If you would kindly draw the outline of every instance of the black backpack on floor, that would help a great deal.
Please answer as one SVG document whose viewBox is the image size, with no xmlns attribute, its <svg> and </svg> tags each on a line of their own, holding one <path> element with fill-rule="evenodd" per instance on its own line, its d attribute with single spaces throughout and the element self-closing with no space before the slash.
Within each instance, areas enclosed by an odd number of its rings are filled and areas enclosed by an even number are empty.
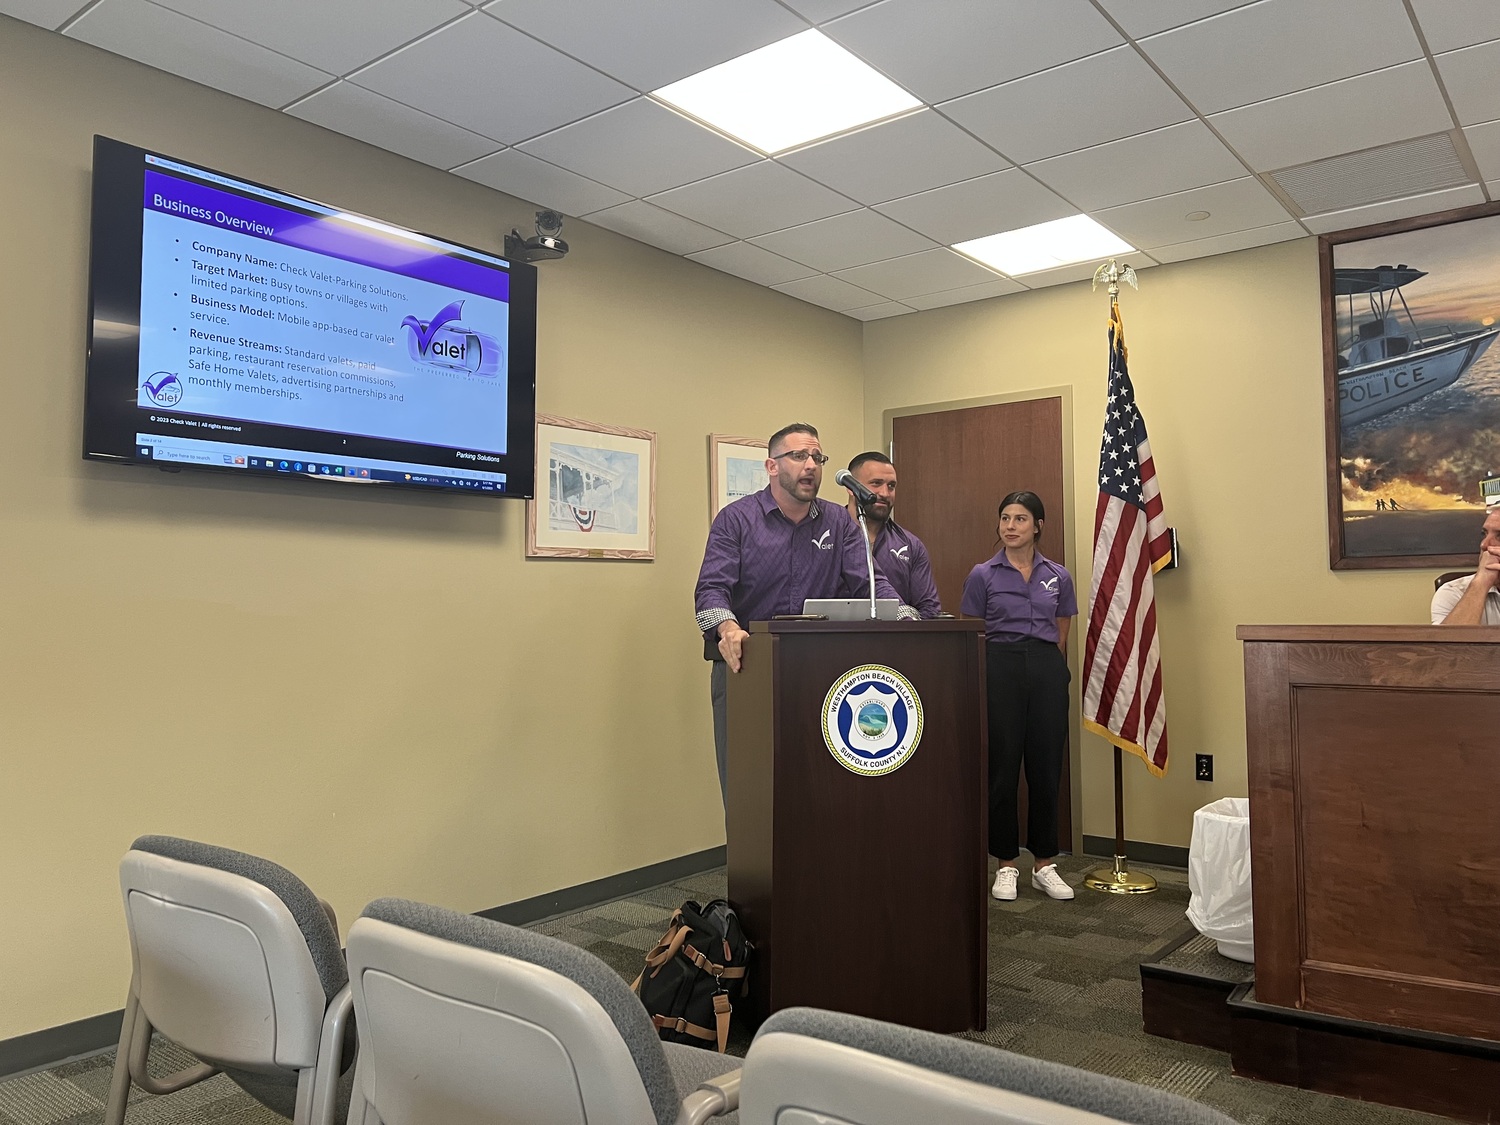
<svg viewBox="0 0 1500 1125">
<path fill-rule="evenodd" d="M 669 928 L 655 948 L 646 955 L 644 969 L 631 986 L 643 1003 L 662 1040 L 705 1047 L 716 1045 L 720 1054 L 725 1051 L 732 1009 L 730 990 L 743 997 L 747 987 L 746 966 L 754 947 L 746 940 L 734 910 L 725 900 L 714 900 L 701 907 L 694 901 L 686 901 L 674 914 Z"/>
</svg>

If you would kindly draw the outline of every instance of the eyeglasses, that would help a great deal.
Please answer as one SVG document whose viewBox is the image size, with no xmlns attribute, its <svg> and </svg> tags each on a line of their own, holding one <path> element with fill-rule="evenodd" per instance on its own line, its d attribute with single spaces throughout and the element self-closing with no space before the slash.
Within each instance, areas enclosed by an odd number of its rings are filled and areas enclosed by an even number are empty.
<svg viewBox="0 0 1500 1125">
<path fill-rule="evenodd" d="M 771 456 L 774 459 L 788 458 L 798 463 L 804 463 L 811 457 L 818 466 L 826 464 L 829 460 L 828 456 L 805 449 L 798 449 Z"/>
</svg>

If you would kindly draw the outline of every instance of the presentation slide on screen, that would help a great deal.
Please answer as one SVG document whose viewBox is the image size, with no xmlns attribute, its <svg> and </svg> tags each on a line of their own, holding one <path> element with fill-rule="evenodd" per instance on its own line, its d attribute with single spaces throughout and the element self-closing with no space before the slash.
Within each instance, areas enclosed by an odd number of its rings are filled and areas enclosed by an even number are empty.
<svg viewBox="0 0 1500 1125">
<path fill-rule="evenodd" d="M 483 454 L 505 453 L 507 410 L 508 275 L 502 270 L 460 259 L 345 217 L 306 214 L 267 200 L 249 199 L 149 169 L 145 172 L 139 407 L 441 446 L 475 454 L 475 468 L 485 468 Z"/>
</svg>

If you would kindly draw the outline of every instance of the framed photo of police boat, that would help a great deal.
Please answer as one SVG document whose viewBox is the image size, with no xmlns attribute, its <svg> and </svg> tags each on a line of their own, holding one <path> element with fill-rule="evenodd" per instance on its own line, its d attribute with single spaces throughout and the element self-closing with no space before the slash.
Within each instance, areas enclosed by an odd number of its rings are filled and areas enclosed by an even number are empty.
<svg viewBox="0 0 1500 1125">
<path fill-rule="evenodd" d="M 1484 205 L 1324 235 L 1319 241 L 1324 343 L 1325 420 L 1330 566 L 1334 569 L 1391 568 L 1466 569 L 1474 564 L 1485 512 L 1480 482 L 1500 471 L 1500 347 L 1493 347 L 1500 330 L 1500 204 Z"/>
</svg>

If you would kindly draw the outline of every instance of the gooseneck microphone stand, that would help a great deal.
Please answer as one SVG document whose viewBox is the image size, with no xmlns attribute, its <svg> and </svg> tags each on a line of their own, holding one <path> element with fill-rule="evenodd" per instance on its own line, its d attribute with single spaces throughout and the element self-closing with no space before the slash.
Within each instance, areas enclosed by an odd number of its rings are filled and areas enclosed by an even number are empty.
<svg viewBox="0 0 1500 1125">
<path fill-rule="evenodd" d="M 861 530 L 861 536 L 865 549 L 867 565 L 869 588 L 869 600 L 870 604 L 869 617 L 872 621 L 877 619 L 877 611 L 875 581 L 875 567 L 873 559 L 873 546 L 868 531 L 865 510 L 865 506 L 856 499 L 856 508 L 858 512 L 858 520 Z"/>
</svg>

